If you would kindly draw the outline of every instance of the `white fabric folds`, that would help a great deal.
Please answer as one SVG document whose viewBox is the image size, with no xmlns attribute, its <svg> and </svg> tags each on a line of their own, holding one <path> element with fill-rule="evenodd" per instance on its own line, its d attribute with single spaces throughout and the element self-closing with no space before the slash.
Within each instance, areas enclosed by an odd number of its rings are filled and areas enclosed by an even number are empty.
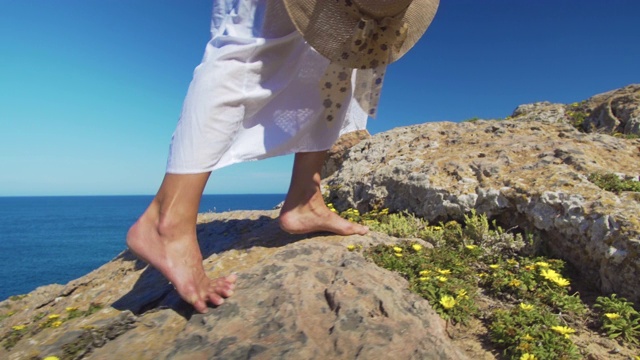
<svg viewBox="0 0 640 360">
<path fill-rule="evenodd" d="M 310 47 L 290 23 L 286 14 L 268 7 L 278 0 L 214 0 L 212 23 L 212 38 L 208 44 L 201 64 L 196 69 L 185 100 L 179 122 L 173 135 L 166 172 L 182 174 L 207 172 L 235 163 L 298 152 L 327 150 L 341 134 L 366 128 L 367 114 L 353 98 L 353 83 L 342 108 L 334 114 L 334 119 L 329 123 L 323 118 L 324 108 L 320 82 L 330 62 Z"/>
</svg>

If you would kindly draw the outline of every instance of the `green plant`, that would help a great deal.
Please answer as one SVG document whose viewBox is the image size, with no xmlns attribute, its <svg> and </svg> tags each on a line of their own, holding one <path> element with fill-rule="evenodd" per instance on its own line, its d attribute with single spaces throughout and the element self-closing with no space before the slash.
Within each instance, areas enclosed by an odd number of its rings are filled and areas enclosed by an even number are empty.
<svg viewBox="0 0 640 360">
<path fill-rule="evenodd" d="M 522 251 L 526 244 L 521 234 L 515 234 L 505 231 L 502 227 L 498 226 L 495 220 L 490 222 L 486 214 L 477 214 L 474 208 L 469 214 L 464 216 L 464 227 L 462 235 L 473 243 L 484 249 L 487 255 L 495 258 L 502 257 L 512 257 Z"/>
<path fill-rule="evenodd" d="M 569 327 L 561 326 L 557 316 L 544 307 L 539 307 L 525 303 L 521 303 L 509 310 L 497 310 L 490 319 L 489 334 L 492 342 L 500 347 L 509 359 L 519 359 L 527 354 L 533 355 L 537 359 L 582 359 L 577 348 L 570 338 L 570 334 L 575 331 Z"/>
<path fill-rule="evenodd" d="M 365 255 L 378 265 L 387 269 L 398 272 L 408 279 L 410 289 L 429 301 L 432 307 L 445 319 L 463 323 L 478 311 L 475 304 L 476 288 L 475 272 L 469 265 L 469 258 L 461 257 L 458 253 L 448 249 L 436 250 L 424 249 L 420 244 L 407 242 L 403 242 L 395 246 L 378 245 L 365 250 Z"/>
<path fill-rule="evenodd" d="M 640 134 L 635 134 L 631 133 L 629 134 L 625 134 L 617 132 L 616 131 L 613 135 L 614 137 L 626 139 L 631 140 L 636 139 L 640 139 Z"/>
<path fill-rule="evenodd" d="M 27 325 L 17 325 L 13 326 L 9 334 L 4 337 L 3 346 L 7 351 L 14 347 L 17 343 L 28 331 Z"/>
<path fill-rule="evenodd" d="M 567 110 L 565 113 L 567 116 L 570 124 L 577 129 L 581 131 L 586 131 L 584 124 L 587 117 L 588 118 L 590 114 L 586 109 L 582 109 L 581 106 L 583 104 L 575 103 L 571 105 L 571 110 Z"/>
<path fill-rule="evenodd" d="M 1 321 L 14 315 L 16 313 L 13 311 L 9 311 L 3 314 L 0 314 L 0 321 Z"/>
<path fill-rule="evenodd" d="M 626 342 L 640 345 L 639 339 L 640 337 L 640 315 L 633 307 L 633 303 L 629 302 L 624 298 L 618 298 L 615 293 L 608 297 L 601 296 L 596 299 L 595 307 L 600 310 L 600 319 L 602 323 L 601 328 L 605 331 L 610 338 L 619 338 Z"/>
<path fill-rule="evenodd" d="M 530 235 L 526 245 L 522 237 L 504 230 L 484 214 L 478 214 L 474 211 L 464 217 L 464 224 L 453 221 L 430 226 L 426 221 L 408 213 L 390 214 L 386 210 L 363 214 L 351 209 L 340 214 L 352 220 L 368 224 L 372 229 L 406 237 L 419 237 L 434 245 L 434 249 L 426 249 L 414 242 L 404 241 L 394 245 L 378 245 L 362 250 L 365 256 L 381 267 L 397 272 L 408 280 L 410 289 L 426 299 L 441 317 L 456 323 L 466 323 L 469 318 L 479 313 L 476 303 L 481 292 L 500 301 L 500 305 L 488 311 L 490 337 L 493 343 L 503 351 L 508 359 L 581 359 L 576 345 L 571 340 L 571 334 L 586 323 L 587 308 L 578 294 L 571 291 L 571 280 L 564 276 L 565 261 L 540 256 L 536 257 L 524 255 L 533 241 Z M 640 330 L 638 315 L 631 303 L 618 299 L 598 301 L 603 309 L 603 327 L 613 336 L 634 344 Z M 348 251 L 360 251 L 363 247 L 350 245 Z M 630 319 L 623 324 L 621 318 Z"/>
<path fill-rule="evenodd" d="M 627 179 L 624 180 L 615 174 L 611 173 L 593 173 L 588 176 L 588 180 L 596 185 L 602 189 L 616 193 L 619 193 L 623 191 L 629 191 L 640 192 L 640 181 L 629 180 Z"/>
</svg>

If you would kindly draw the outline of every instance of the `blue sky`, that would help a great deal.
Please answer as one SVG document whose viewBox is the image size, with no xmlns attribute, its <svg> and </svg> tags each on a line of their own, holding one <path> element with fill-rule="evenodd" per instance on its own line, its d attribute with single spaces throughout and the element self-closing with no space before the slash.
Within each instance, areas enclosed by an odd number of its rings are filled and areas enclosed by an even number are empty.
<svg viewBox="0 0 640 360">
<path fill-rule="evenodd" d="M 77 195 L 154 194 L 162 180 L 169 144 L 193 70 L 199 63 L 209 36 L 211 0 L 0 0 L 0 196 L 29 195 Z M 511 114 L 516 105 L 538 101 L 569 103 L 640 81 L 640 25 L 640 0 L 443 0 L 433 24 L 413 50 L 388 69 L 377 119 L 369 121 L 369 131 L 375 134 L 395 127 L 433 121 L 459 121 L 473 117 L 501 118 Z M 282 157 L 232 166 L 214 172 L 205 193 L 283 193 L 287 191 L 292 157 Z"/>
</svg>

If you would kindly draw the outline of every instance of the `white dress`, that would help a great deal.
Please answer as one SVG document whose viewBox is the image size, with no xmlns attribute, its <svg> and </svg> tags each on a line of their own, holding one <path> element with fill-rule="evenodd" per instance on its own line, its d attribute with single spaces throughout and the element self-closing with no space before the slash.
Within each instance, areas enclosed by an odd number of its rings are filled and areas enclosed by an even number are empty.
<svg viewBox="0 0 640 360">
<path fill-rule="evenodd" d="M 329 149 L 341 134 L 366 128 L 367 114 L 352 97 L 332 122 L 322 119 L 323 108 L 320 91 L 320 80 L 329 64 L 328 60 L 311 48 L 297 32 L 285 12 L 281 0 L 214 0 L 211 31 L 212 38 L 207 45 L 202 63 L 196 68 L 183 107 L 180 119 L 172 138 L 167 167 L 167 173 L 187 174 L 207 172 L 239 162 L 262 159 L 297 152 L 309 152 Z"/>
</svg>

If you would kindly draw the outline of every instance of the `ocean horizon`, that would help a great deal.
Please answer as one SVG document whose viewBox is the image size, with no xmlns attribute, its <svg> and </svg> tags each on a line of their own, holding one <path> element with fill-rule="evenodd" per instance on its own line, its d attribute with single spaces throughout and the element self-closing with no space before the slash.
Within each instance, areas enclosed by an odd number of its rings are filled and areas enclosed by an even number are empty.
<svg viewBox="0 0 640 360">
<path fill-rule="evenodd" d="M 105 195 L 101 196 L 20 196 L 0 197 L 0 277 L 2 281 L 0 288 L 0 302 L 11 296 L 30 292 L 40 286 L 52 284 L 63 284 L 82 276 L 110 261 L 126 249 L 125 238 L 128 229 L 144 211 L 154 195 Z M 239 210 L 270 210 L 284 200 L 286 194 L 217 194 L 203 195 L 199 209 L 199 213 Z"/>
</svg>

